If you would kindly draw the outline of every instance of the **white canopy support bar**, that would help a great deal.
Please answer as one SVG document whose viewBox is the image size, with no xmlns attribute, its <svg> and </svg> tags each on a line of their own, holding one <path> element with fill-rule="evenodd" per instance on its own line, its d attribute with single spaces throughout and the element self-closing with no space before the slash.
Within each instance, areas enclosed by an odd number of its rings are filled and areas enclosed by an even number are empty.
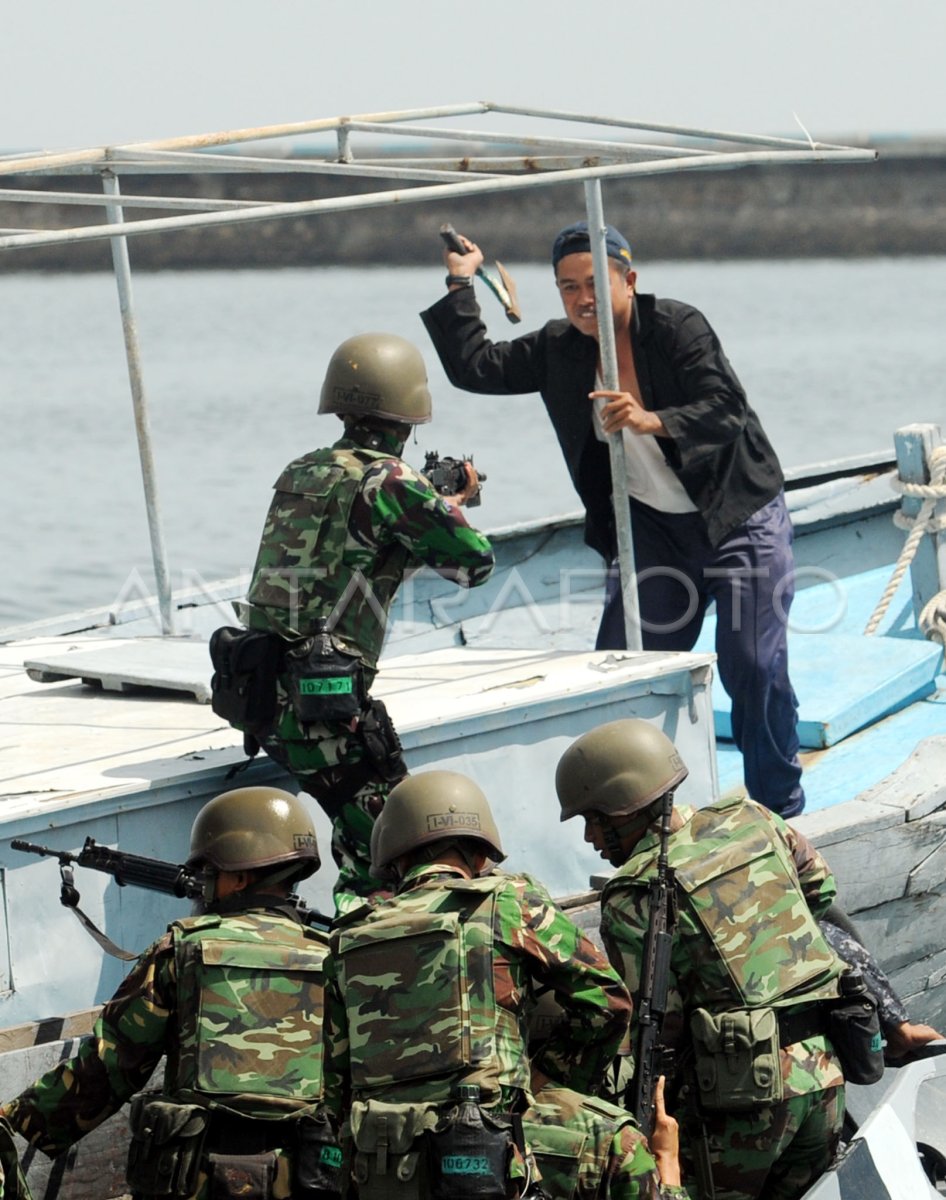
<svg viewBox="0 0 946 1200">
<path fill-rule="evenodd" d="M 824 161 L 870 162 L 876 159 L 876 151 L 854 150 L 825 153 L 807 150 L 787 152 L 753 152 L 704 156 L 647 163 L 619 164 L 546 174 L 468 181 L 353 196 L 267 205 L 234 213 L 208 213 L 140 220 L 120 227 L 106 226 L 49 231 L 0 238 L 0 250 L 60 243 L 99 240 L 116 235 L 133 236 L 182 228 L 191 228 L 313 215 L 320 212 L 363 210 L 395 204 L 410 204 L 455 197 L 514 191 L 586 180 L 652 176 L 683 171 L 740 167 L 768 163 L 812 163 Z"/>
<path fill-rule="evenodd" d="M 832 150 L 847 149 L 851 148 L 828 143 L 814 142 L 810 139 L 791 139 L 767 135 L 756 135 L 696 127 L 681 126 L 625 119 L 601 117 L 560 110 L 545 110 L 488 103 L 486 107 L 488 111 L 513 115 L 540 117 L 547 119 L 633 129 L 681 137 L 688 137 L 776 147 L 801 147 Z"/>
<path fill-rule="evenodd" d="M 271 203 L 265 200 L 232 200 L 122 194 L 122 208 L 135 207 L 158 209 L 201 211 L 220 211 L 235 210 Z M 0 201 L 42 204 L 70 205 L 82 207 L 110 207 L 114 202 L 109 196 L 88 192 L 54 192 L 50 191 L 0 188 Z"/>
<path fill-rule="evenodd" d="M 642 635 L 627 478 L 627 471 L 622 431 L 618 431 L 608 437 L 608 442 L 612 484 L 612 496 L 622 597 L 626 648 L 633 651 L 642 651 Z M 600 182 L 595 180 L 585 184 L 586 211 L 594 269 L 595 297 L 602 382 L 605 390 L 620 391 L 610 288 L 610 272 L 606 249 L 606 231 Z"/>
<path fill-rule="evenodd" d="M 132 394 L 136 430 L 162 628 L 163 635 L 174 634 L 170 580 L 159 504 L 147 402 L 141 365 L 132 294 L 130 263 L 126 238 L 119 235 L 111 238 L 113 265 L 118 292 L 130 385 Z M 123 224 L 123 212 L 118 199 L 120 195 L 118 179 L 106 173 L 103 177 L 103 188 L 110 200 L 107 212 L 108 220 L 114 228 Z"/>
</svg>

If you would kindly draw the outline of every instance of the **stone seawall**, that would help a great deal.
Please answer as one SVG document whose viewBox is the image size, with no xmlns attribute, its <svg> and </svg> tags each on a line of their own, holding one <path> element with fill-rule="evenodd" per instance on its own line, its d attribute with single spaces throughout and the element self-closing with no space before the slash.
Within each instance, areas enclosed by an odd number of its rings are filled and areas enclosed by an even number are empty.
<svg viewBox="0 0 946 1200">
<path fill-rule="evenodd" d="M 701 259 L 946 254 L 946 147 L 929 150 L 885 152 L 875 164 L 754 167 L 605 182 L 603 192 L 606 216 L 629 235 L 638 259 Z M 481 242 L 490 257 L 516 261 L 546 261 L 551 237 L 557 229 L 584 214 L 582 186 L 564 185 L 514 193 L 280 220 L 133 238 L 130 242 L 133 267 L 143 270 L 318 265 L 427 263 L 440 256 L 435 235 L 445 219 Z M 255 175 L 237 172 L 200 178 L 193 175 L 128 176 L 122 183 L 125 193 L 284 201 L 316 199 L 339 194 L 339 181 L 320 175 Z M 0 271 L 111 269 L 110 250 L 106 242 L 0 252 Z M 0 228 L 68 227 L 89 217 L 86 208 L 0 201 Z M 98 181 L 90 176 L 46 178 L 19 176 L 3 180 L 9 187 L 98 192 Z M 127 209 L 127 220 L 167 215 L 163 210 Z M 359 192 L 377 191 L 377 185 L 361 182 Z"/>
</svg>

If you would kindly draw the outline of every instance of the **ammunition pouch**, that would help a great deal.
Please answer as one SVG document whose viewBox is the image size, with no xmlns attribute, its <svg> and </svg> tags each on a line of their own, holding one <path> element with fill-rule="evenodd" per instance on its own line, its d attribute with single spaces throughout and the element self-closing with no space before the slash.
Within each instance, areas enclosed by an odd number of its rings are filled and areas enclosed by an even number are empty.
<svg viewBox="0 0 946 1200">
<path fill-rule="evenodd" d="M 456 1108 L 449 1111 L 433 1130 L 426 1133 L 430 1200 L 505 1200 L 508 1193 L 509 1163 L 513 1150 L 512 1119 L 501 1115 L 495 1116 L 477 1105 L 478 1121 L 459 1120 L 462 1109 Z"/>
<path fill-rule="evenodd" d="M 427 1200 L 427 1191 L 424 1132 L 436 1124 L 437 1108 L 429 1104 L 394 1104 L 371 1100 L 366 1102 L 356 1101 L 352 1104 L 349 1120 L 353 1150 L 353 1176 L 357 1186 L 359 1200 L 389 1200 L 394 1195 L 400 1200 Z"/>
<path fill-rule="evenodd" d="M 862 996 L 851 997 L 831 1006 L 828 1012 L 828 1037 L 839 1059 L 846 1082 L 864 1085 L 877 1083 L 884 1074 L 883 1040 L 875 999 L 866 992 Z"/>
<path fill-rule="evenodd" d="M 237 1155 L 210 1153 L 208 1157 L 210 1183 L 208 1200 L 271 1200 L 276 1171 L 276 1156 L 273 1151 L 257 1154 Z"/>
<path fill-rule="evenodd" d="M 293 1163 L 292 1200 L 340 1200 L 343 1192 L 343 1155 L 338 1138 L 328 1118 L 322 1113 L 312 1111 L 303 1113 L 293 1119 L 296 1133 Z"/>
<path fill-rule="evenodd" d="M 232 724 L 252 730 L 263 730 L 272 723 L 276 712 L 276 679 L 282 654 L 282 643 L 278 636 L 265 631 L 227 627 L 220 627 L 210 636 L 209 651 L 214 670 L 211 682 L 211 707 L 218 716 Z"/>
<path fill-rule="evenodd" d="M 703 1111 L 746 1111 L 780 1102 L 783 1095 L 780 1055 L 779 1025 L 775 1011 L 770 1008 L 733 1010 L 715 1014 L 699 1008 L 691 1014 L 690 1023 L 694 1054 L 694 1068 L 700 1103 Z"/>
<path fill-rule="evenodd" d="M 284 667 L 290 701 L 298 723 L 302 726 L 325 722 L 350 722 L 360 714 L 367 697 L 362 663 L 360 657 L 340 649 L 328 635 L 323 634 L 288 645 L 285 651 Z"/>
<path fill-rule="evenodd" d="M 139 1195 L 187 1200 L 196 1190 L 208 1121 L 208 1111 L 198 1105 L 182 1104 L 141 1094 L 132 1099 L 130 1110 L 130 1126 L 131 1136 L 126 1171 L 129 1188 Z"/>
</svg>

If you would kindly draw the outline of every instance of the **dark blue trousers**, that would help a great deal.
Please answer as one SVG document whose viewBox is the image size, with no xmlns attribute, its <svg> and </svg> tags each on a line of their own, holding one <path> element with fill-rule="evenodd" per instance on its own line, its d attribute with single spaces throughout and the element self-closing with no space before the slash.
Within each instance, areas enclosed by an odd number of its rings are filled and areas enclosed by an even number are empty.
<svg viewBox="0 0 946 1200">
<path fill-rule="evenodd" d="M 786 818 L 799 814 L 804 806 L 797 728 L 797 700 L 788 676 L 787 619 L 794 592 L 791 522 L 781 493 L 713 549 L 700 514 L 666 514 L 631 500 L 632 526 L 642 624 L 642 641 L 645 650 L 691 650 L 698 637 L 708 603 L 715 600 L 717 667 L 721 681 L 732 702 L 732 735 L 743 756 L 745 783 L 751 797 Z M 624 620 L 617 563 L 609 573 L 604 610 L 596 644 L 597 649 L 625 649 Z"/>
</svg>

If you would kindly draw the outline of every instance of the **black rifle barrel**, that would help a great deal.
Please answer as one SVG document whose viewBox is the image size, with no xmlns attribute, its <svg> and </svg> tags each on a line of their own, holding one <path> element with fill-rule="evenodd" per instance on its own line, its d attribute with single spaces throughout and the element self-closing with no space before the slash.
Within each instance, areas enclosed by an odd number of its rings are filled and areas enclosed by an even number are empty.
<svg viewBox="0 0 946 1200">
<path fill-rule="evenodd" d="M 655 1119 L 655 1094 L 661 1061 L 666 1056 L 661 1041 L 663 1019 L 666 1011 L 669 982 L 670 953 L 672 944 L 671 891 L 673 886 L 668 865 L 668 844 L 670 835 L 673 798 L 672 791 L 665 796 L 661 816 L 660 843 L 656 874 L 650 885 L 649 900 L 649 925 L 644 944 L 637 1012 L 639 1032 L 636 1056 L 632 1110 L 642 1131 L 648 1136 L 652 1133 Z"/>
<path fill-rule="evenodd" d="M 202 895 L 203 881 L 201 874 L 185 866 L 111 849 L 97 844 L 93 838 L 87 837 L 82 849 L 76 854 L 16 839 L 11 841 L 11 847 L 17 850 L 57 858 L 62 866 L 71 863 L 110 874 L 120 886 L 130 885 L 183 898 L 198 898 Z"/>
</svg>

